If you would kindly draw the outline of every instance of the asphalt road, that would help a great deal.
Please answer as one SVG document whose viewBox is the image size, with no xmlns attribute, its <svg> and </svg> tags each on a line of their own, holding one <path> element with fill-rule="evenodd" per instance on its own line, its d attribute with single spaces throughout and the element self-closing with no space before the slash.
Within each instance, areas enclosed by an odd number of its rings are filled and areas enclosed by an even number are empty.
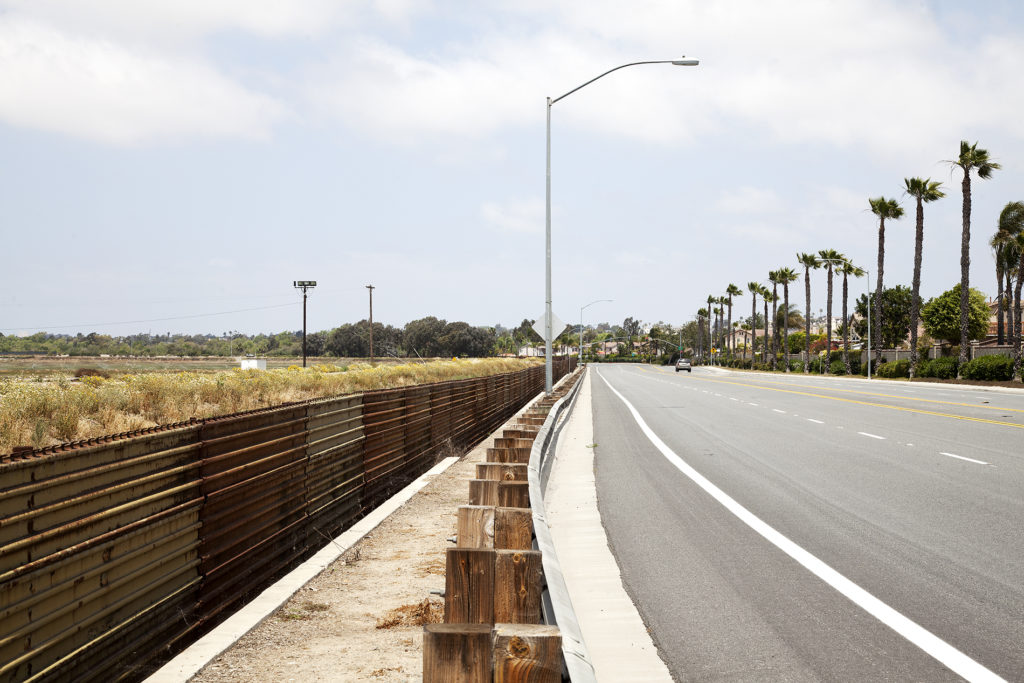
<svg viewBox="0 0 1024 683">
<path fill-rule="evenodd" d="M 677 680 L 763 681 L 768 680 L 1024 680 L 1024 393 L 968 390 L 950 386 L 739 373 L 696 367 L 692 374 L 648 366 L 592 365 L 596 484 L 601 515 L 625 585 Z"/>
</svg>

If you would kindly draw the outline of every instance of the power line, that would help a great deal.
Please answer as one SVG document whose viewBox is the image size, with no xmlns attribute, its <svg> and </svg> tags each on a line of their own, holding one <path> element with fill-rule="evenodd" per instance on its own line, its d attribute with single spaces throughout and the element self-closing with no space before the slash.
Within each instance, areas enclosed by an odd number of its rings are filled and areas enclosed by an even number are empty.
<svg viewBox="0 0 1024 683">
<path fill-rule="evenodd" d="M 0 328 L 4 332 L 32 329 L 40 331 L 74 328 L 87 328 L 146 323 L 213 317 L 238 313 L 273 309 L 296 306 L 299 302 L 293 302 L 288 304 L 240 309 L 212 313 L 167 317 L 152 319 L 97 323 L 62 325 L 32 326 L 22 326 L 11 328 Z"/>
</svg>

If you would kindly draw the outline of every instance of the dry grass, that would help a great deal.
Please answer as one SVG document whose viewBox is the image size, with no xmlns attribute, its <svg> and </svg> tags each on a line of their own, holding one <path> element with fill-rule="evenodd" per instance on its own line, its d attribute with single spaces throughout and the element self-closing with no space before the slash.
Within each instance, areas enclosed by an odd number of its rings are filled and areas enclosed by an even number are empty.
<svg viewBox="0 0 1024 683">
<path fill-rule="evenodd" d="M 443 616 L 443 605 L 438 601 L 433 601 L 426 599 L 419 603 L 405 605 L 390 611 L 376 622 L 376 629 L 389 629 L 401 626 L 421 626 L 432 623 L 440 623 Z"/>
<path fill-rule="evenodd" d="M 0 453 L 7 453 L 15 446 L 29 445 L 38 447 L 197 418 L 228 414 L 291 402 L 382 389 L 484 376 L 521 370 L 538 363 L 528 359 L 471 359 L 370 367 L 364 363 L 343 367 L 324 365 L 304 369 L 296 366 L 273 370 L 234 370 L 204 374 L 190 372 L 133 374 L 114 377 L 85 376 L 76 381 L 62 377 L 56 381 L 33 381 L 0 379 Z"/>
</svg>

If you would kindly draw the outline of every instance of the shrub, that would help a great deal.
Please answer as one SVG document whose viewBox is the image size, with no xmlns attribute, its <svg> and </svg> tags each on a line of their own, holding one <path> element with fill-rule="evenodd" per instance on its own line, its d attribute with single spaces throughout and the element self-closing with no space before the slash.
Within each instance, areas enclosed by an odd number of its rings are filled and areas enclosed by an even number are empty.
<svg viewBox="0 0 1024 683">
<path fill-rule="evenodd" d="M 1013 359 L 1006 356 L 993 355 L 978 357 L 964 364 L 961 374 L 965 379 L 995 381 L 1008 381 L 1013 379 Z"/>
<path fill-rule="evenodd" d="M 931 367 L 932 361 L 926 358 L 921 358 L 918 362 L 915 368 L 915 377 L 931 377 L 933 376 Z"/>
<path fill-rule="evenodd" d="M 836 375 L 844 375 L 846 371 L 845 365 L 841 359 L 833 360 L 830 365 L 830 370 L 831 374 Z"/>
<path fill-rule="evenodd" d="M 797 372 L 803 372 L 804 368 L 804 363 L 800 360 L 794 360 L 790 361 L 790 371 Z"/>
<path fill-rule="evenodd" d="M 942 357 L 930 361 L 928 368 L 929 374 L 925 376 L 945 379 L 951 379 L 957 376 L 958 359 L 954 357 Z"/>
<path fill-rule="evenodd" d="M 883 363 L 878 369 L 877 373 L 879 377 L 892 378 L 909 377 L 909 360 L 901 360 L 897 361 Z"/>
</svg>

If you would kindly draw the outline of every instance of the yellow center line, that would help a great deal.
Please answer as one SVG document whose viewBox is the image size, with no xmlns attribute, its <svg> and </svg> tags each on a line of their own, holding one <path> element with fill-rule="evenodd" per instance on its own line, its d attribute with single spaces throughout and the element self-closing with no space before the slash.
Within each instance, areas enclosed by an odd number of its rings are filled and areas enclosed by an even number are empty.
<svg viewBox="0 0 1024 683">
<path fill-rule="evenodd" d="M 1008 412 L 1024 413 L 1024 409 L 1005 408 L 991 405 L 972 404 L 959 402 L 894 395 L 890 395 L 881 393 L 828 387 L 822 387 L 811 385 L 805 385 L 794 383 L 789 383 L 767 380 L 763 380 L 767 384 L 774 384 L 782 386 L 786 385 L 821 390 L 890 398 L 899 400 L 903 400 L 969 407 L 982 409 L 997 410 Z"/>
<path fill-rule="evenodd" d="M 933 416 L 1005 426 L 1024 429 L 1024 424 L 1020 424 L 954 414 L 944 413 L 913 408 L 876 403 L 846 398 L 792 390 L 769 387 L 763 385 L 695 377 L 695 381 L 732 385 L 811 397 L 854 404 Z"/>
</svg>

